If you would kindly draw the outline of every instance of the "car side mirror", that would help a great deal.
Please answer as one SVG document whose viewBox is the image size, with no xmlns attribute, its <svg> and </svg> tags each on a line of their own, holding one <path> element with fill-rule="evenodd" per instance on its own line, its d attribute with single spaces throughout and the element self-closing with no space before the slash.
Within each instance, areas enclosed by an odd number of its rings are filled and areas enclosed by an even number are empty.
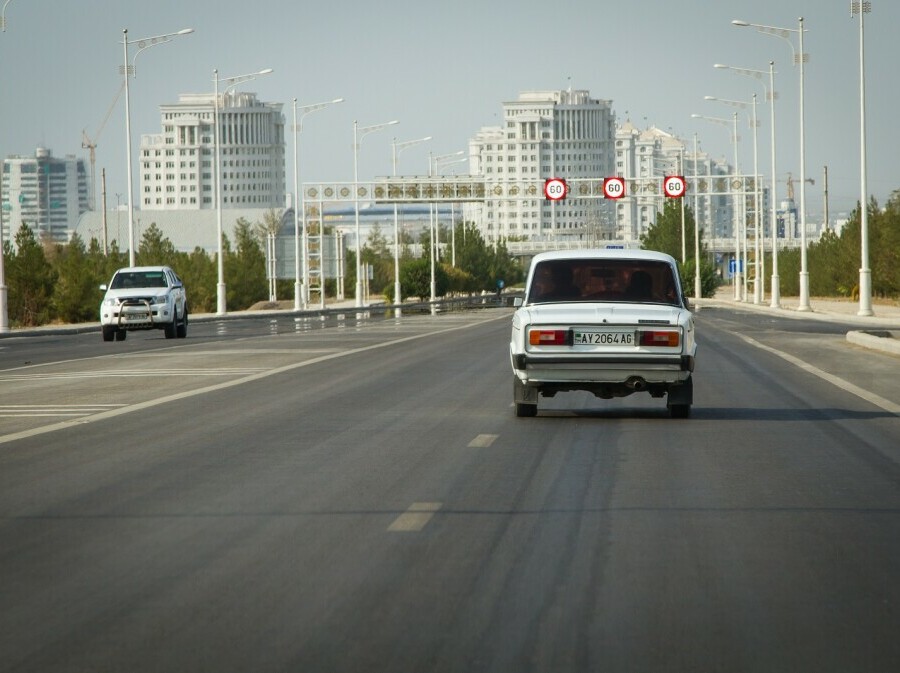
<svg viewBox="0 0 900 673">
<path fill-rule="evenodd" d="M 101 284 L 100 286 L 99 284 L 99 289 L 104 292 L 108 290 L 108 286 L 105 284 Z"/>
<path fill-rule="evenodd" d="M 524 298 L 518 296 L 513 298 L 513 305 L 516 309 L 517 308 L 521 307 L 524 303 Z"/>
</svg>

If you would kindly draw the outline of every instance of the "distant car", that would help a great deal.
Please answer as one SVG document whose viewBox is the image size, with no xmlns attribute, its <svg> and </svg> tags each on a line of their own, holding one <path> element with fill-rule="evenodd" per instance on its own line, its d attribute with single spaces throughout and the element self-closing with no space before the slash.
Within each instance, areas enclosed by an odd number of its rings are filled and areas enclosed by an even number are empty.
<svg viewBox="0 0 900 673">
<path fill-rule="evenodd" d="M 100 285 L 105 294 L 99 310 L 103 341 L 124 340 L 129 330 L 163 329 L 166 338 L 186 338 L 188 319 L 188 308 L 183 282 L 169 266 L 125 267 L 116 271 L 109 285 Z"/>
<path fill-rule="evenodd" d="M 671 256 L 654 251 L 605 249 L 548 252 L 535 255 L 529 271 L 524 298 L 516 298 L 510 346 L 516 416 L 536 416 L 539 396 L 550 397 L 561 391 L 589 391 L 599 398 L 608 399 L 645 391 L 655 398 L 667 397 L 667 406 L 673 418 L 688 418 L 693 400 L 692 375 L 696 350 L 694 320 L 681 289 L 675 260 Z"/>
</svg>

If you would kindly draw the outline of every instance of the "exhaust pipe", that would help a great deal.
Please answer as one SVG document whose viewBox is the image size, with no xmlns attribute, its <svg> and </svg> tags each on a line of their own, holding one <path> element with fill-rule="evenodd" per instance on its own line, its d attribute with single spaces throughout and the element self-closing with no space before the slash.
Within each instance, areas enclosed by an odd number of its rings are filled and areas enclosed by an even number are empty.
<svg viewBox="0 0 900 673">
<path fill-rule="evenodd" d="M 626 387 L 634 391 L 644 391 L 647 387 L 646 381 L 642 377 L 636 376 L 632 376 L 627 379 L 625 383 Z"/>
</svg>

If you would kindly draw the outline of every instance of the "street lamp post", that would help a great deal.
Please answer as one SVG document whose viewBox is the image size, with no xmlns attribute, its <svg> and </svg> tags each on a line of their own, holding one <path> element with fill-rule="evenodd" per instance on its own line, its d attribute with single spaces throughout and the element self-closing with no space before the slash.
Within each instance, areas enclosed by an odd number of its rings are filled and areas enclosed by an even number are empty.
<svg viewBox="0 0 900 673">
<path fill-rule="evenodd" d="M 127 160 L 128 214 L 129 240 L 129 266 L 135 266 L 134 227 L 133 189 L 132 145 L 130 123 L 130 96 L 129 77 L 136 74 L 135 65 L 137 57 L 145 49 L 170 41 L 176 37 L 192 33 L 194 29 L 188 28 L 172 33 L 129 41 L 127 27 L 123 32 L 123 40 L 124 62 L 122 70 L 125 80 L 126 147 Z M 130 65 L 129 66 L 128 48 L 130 44 L 137 44 L 138 48 Z"/>
<path fill-rule="evenodd" d="M 306 226 L 302 192 L 300 190 L 299 167 L 299 152 L 298 148 L 299 136 L 302 132 L 302 119 L 308 114 L 325 108 L 333 104 L 343 102 L 344 98 L 338 98 L 325 102 L 297 107 L 297 98 L 293 98 L 294 161 L 294 231 L 295 277 L 294 310 L 299 310 L 306 307 L 309 301 L 308 235 Z M 304 275 L 302 284 L 301 277 L 300 212 L 303 212 L 302 219 L 302 251 Z M 324 293 L 324 288 L 320 288 L 320 292 Z"/>
<path fill-rule="evenodd" d="M 395 311 L 395 317 L 401 317 L 402 312 L 401 306 L 402 302 L 399 268 L 400 242 L 399 241 L 399 221 L 398 204 L 395 202 L 393 207 L 394 213 L 394 302 L 397 307 Z M 397 163 L 399 154 L 406 149 L 431 140 L 432 136 L 427 136 L 419 139 L 411 140 L 398 143 L 395 137 L 392 144 L 392 176 L 397 177 Z"/>
<path fill-rule="evenodd" d="M 865 71 L 864 28 L 864 15 L 871 10 L 871 1 L 851 1 L 851 16 L 859 12 L 859 53 L 860 75 L 860 148 L 861 184 L 860 209 L 861 219 L 861 265 L 859 273 L 859 305 L 858 316 L 869 316 L 874 315 L 871 298 L 872 288 L 872 275 L 869 266 L 869 244 L 867 204 L 867 179 Z"/>
<path fill-rule="evenodd" d="M 222 214 L 221 175 L 219 108 L 219 82 L 227 83 L 226 92 L 230 88 L 239 84 L 273 72 L 270 67 L 253 73 L 226 78 L 219 78 L 217 68 L 213 72 L 214 94 L 214 121 L 215 131 L 214 135 L 215 153 L 215 196 L 217 231 L 217 315 L 225 315 L 227 311 L 226 288 L 224 277 L 223 235 Z"/>
<path fill-rule="evenodd" d="M 769 87 L 763 86 L 766 96 L 770 103 L 770 112 L 771 122 L 770 137 L 771 187 L 770 200 L 772 236 L 772 264 L 771 287 L 771 298 L 770 307 L 775 308 L 780 308 L 780 279 L 778 271 L 777 230 L 777 207 L 776 138 L 775 105 L 776 94 L 774 83 L 774 61 L 769 61 Z M 714 64 L 715 68 L 731 70 L 738 73 L 753 77 L 761 81 L 767 71 L 743 68 L 739 68 L 721 64 Z"/>
<path fill-rule="evenodd" d="M 757 268 L 756 278 L 754 284 L 754 304 L 761 304 L 761 295 L 760 276 L 758 264 L 760 259 L 760 204 L 758 184 L 758 144 L 757 129 L 758 125 L 757 116 L 757 96 L 754 92 L 752 99 L 752 115 L 750 121 L 753 128 L 753 152 L 754 174 L 754 214 L 755 237 L 754 245 Z M 706 95 L 705 99 L 744 109 L 748 107 L 748 103 L 741 101 L 728 100 Z M 747 258 L 747 240 L 744 236 L 744 250 L 745 272 L 743 276 L 744 284 L 744 298 L 747 299 L 747 289 L 749 264 Z M 747 218 L 743 218 L 744 226 Z"/>
<path fill-rule="evenodd" d="M 8 305 L 8 290 L 5 279 L 4 252 L 3 214 L 2 209 L 2 198 L 0 198 L 0 333 L 4 333 L 9 332 Z M 6 27 L 5 12 L 7 6 L 11 0 L 5 0 L 0 15 L 0 30 L 5 33 Z"/>
<path fill-rule="evenodd" d="M 734 208 L 735 212 L 735 262 L 734 297 L 737 301 L 741 299 L 740 280 L 741 276 L 740 269 L 740 263 L 741 259 L 740 250 L 740 224 L 738 220 L 740 210 L 736 203 Z M 691 117 L 705 120 L 714 123 L 727 126 L 731 125 L 733 129 L 732 141 L 734 150 L 734 171 L 737 175 L 738 156 L 737 112 L 733 113 L 731 121 L 721 118 L 710 117 L 698 114 L 692 114 Z"/>
<path fill-rule="evenodd" d="M 354 160 L 354 192 L 356 247 L 356 277 L 355 306 L 360 308 L 363 304 L 361 268 L 361 258 L 362 248 L 360 230 L 359 210 L 358 157 L 360 145 L 363 138 L 368 134 L 399 123 L 398 119 L 384 123 L 372 125 L 360 128 L 355 119 L 353 123 L 354 137 L 353 152 Z"/>
<path fill-rule="evenodd" d="M 800 81 L 799 92 L 800 136 L 800 217 L 801 239 L 801 268 L 799 276 L 800 293 L 798 311 L 810 311 L 809 294 L 809 280 L 807 246 L 806 215 L 806 187 L 807 181 L 805 175 L 805 127 L 804 94 L 805 86 L 804 65 L 809 56 L 804 52 L 804 18 L 799 16 L 797 29 L 776 27 L 751 23 L 741 20 L 733 20 L 732 24 L 739 27 L 755 27 L 759 32 L 780 37 L 790 44 L 795 64 L 799 65 L 799 75 Z M 788 36 L 792 33 L 797 33 L 799 37 L 799 54 L 795 51 L 793 41 Z"/>
<path fill-rule="evenodd" d="M 436 299 L 436 254 L 437 244 L 436 240 L 439 228 L 436 203 L 431 203 L 430 208 L 430 291 L 431 312 L 436 313 L 436 307 L 434 303 Z M 448 161 L 452 161 L 465 152 L 461 150 L 456 152 L 435 156 L 429 153 L 429 176 L 436 176 L 440 164 Z"/>
</svg>

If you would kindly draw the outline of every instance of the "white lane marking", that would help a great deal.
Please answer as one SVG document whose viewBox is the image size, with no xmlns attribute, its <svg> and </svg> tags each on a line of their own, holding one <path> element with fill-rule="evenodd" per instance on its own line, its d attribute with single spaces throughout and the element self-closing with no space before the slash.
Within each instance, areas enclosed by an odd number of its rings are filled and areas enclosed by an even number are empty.
<svg viewBox="0 0 900 673">
<path fill-rule="evenodd" d="M 419 532 L 426 526 L 433 517 L 436 512 L 440 510 L 442 503 L 434 502 L 418 502 L 412 504 L 404 513 L 397 517 L 387 529 L 390 532 Z"/>
<path fill-rule="evenodd" d="M 110 410 L 76 420 L 61 421 L 50 425 L 0 436 L 0 444 L 74 427 L 80 424 L 103 420 L 161 405 L 263 379 L 275 375 L 339 358 L 367 352 L 438 335 L 475 327 L 498 320 L 509 320 L 506 314 L 475 322 L 405 337 L 339 352 L 324 355 L 301 362 L 297 362 L 189 391 L 182 392 L 145 401 L 117 409 Z"/>
<path fill-rule="evenodd" d="M 84 416 L 102 412 L 109 409 L 113 409 L 125 406 L 124 404 L 102 404 L 86 405 L 72 404 L 40 405 L 14 404 L 10 405 L 0 405 L 0 418 L 49 417 L 49 416 L 64 417 Z"/>
<path fill-rule="evenodd" d="M 245 375 L 267 370 L 262 367 L 250 368 L 246 368 L 163 369 L 139 370 L 132 369 L 91 371 L 87 372 L 19 374 L 10 376 L 0 376 L 0 382 L 48 380 L 68 380 L 98 378 L 118 378 L 188 376 L 196 377 L 209 376 Z"/>
<path fill-rule="evenodd" d="M 478 434 L 468 445 L 469 448 L 489 448 L 498 437 L 496 434 Z"/>
<path fill-rule="evenodd" d="M 737 335 L 747 343 L 779 357 L 807 372 L 816 376 L 834 385 L 839 388 L 860 398 L 890 413 L 900 415 L 900 405 L 899 405 L 876 394 L 861 388 L 841 378 L 828 373 L 796 357 L 761 343 L 747 336 L 739 334 Z"/>
</svg>

